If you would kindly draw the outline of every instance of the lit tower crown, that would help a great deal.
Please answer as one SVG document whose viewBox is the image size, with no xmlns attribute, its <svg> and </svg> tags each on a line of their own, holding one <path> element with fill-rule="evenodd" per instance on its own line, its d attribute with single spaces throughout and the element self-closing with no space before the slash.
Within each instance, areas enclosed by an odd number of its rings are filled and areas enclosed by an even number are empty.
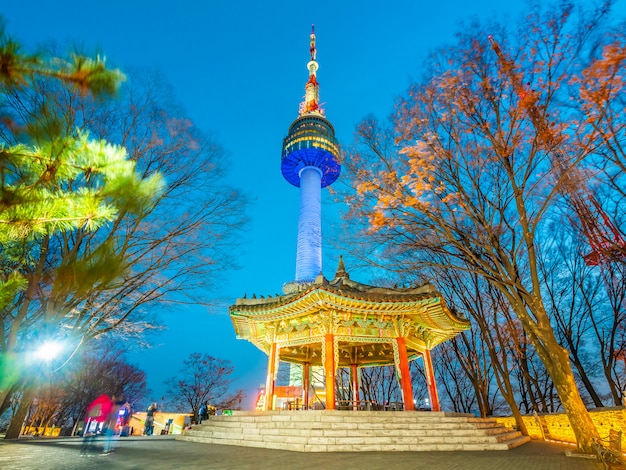
<svg viewBox="0 0 626 470">
<path fill-rule="evenodd" d="M 321 188 L 328 186 L 338 178 L 340 173 L 339 150 L 333 127 L 325 117 L 319 101 L 319 86 L 316 75 L 319 66 L 316 60 L 315 35 L 313 27 L 310 39 L 310 60 L 307 65 L 309 72 L 309 78 L 305 86 L 305 97 L 300 106 L 299 116 L 291 125 L 283 143 L 281 169 L 283 175 L 287 181 L 300 189 L 300 210 L 299 215 L 295 283 L 311 283 L 322 270 L 321 200 Z"/>
</svg>

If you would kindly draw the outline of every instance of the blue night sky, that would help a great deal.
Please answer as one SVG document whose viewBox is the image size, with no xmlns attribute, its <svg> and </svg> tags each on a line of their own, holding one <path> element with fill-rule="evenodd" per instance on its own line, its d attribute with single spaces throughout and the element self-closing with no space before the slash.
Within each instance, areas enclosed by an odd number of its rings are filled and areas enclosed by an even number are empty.
<svg viewBox="0 0 626 470">
<path fill-rule="evenodd" d="M 214 135 L 229 155 L 233 183 L 250 195 L 250 223 L 240 250 L 232 256 L 243 268 L 227 274 L 219 290 L 205 295 L 219 304 L 215 309 L 190 306 L 184 313 L 159 312 L 169 329 L 155 338 L 153 349 L 131 353 L 129 360 L 147 372 L 149 385 L 157 401 L 164 393 L 164 380 L 176 374 L 183 360 L 196 351 L 231 360 L 235 368 L 236 386 L 247 391 L 246 407 L 251 407 L 258 385 L 265 382 L 266 355 L 247 342 L 235 338 L 227 307 L 244 294 L 271 295 L 281 292 L 282 284 L 294 278 L 299 190 L 283 180 L 280 169 L 281 143 L 298 112 L 308 74 L 306 69 L 311 23 L 315 23 L 321 99 L 341 143 L 350 144 L 356 124 L 369 113 L 383 118 L 392 111 L 394 98 L 404 92 L 411 78 L 419 78 L 422 61 L 431 50 L 452 41 L 461 21 L 471 21 L 472 17 L 515 16 L 524 10 L 523 0 L 358 1 L 330 0 L 307 1 L 195 0 L 110 0 L 106 2 L 83 0 L 29 0 L 5 2 L 1 9 L 8 32 L 30 50 L 43 41 L 54 40 L 61 44 L 77 44 L 86 52 L 98 51 L 105 55 L 110 67 L 148 67 L 161 70 L 172 85 L 177 98 L 199 129 Z M 324 189 L 324 274 L 333 277 L 340 252 L 331 246 L 338 205 Z M 352 277 L 362 282 L 370 281 L 353 273 Z"/>
</svg>

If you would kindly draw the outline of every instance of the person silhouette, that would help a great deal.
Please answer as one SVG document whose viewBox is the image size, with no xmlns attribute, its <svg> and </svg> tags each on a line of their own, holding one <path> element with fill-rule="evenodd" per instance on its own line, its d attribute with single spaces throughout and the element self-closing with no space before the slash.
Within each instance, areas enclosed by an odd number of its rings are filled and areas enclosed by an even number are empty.
<svg viewBox="0 0 626 470">
<path fill-rule="evenodd" d="M 113 397 L 106 394 L 102 394 L 92 401 L 86 410 L 85 421 L 83 429 L 83 441 L 81 449 L 81 455 L 88 455 L 93 452 L 97 451 L 95 440 L 97 436 L 103 432 L 105 426 L 114 410 L 114 404 Z"/>
</svg>

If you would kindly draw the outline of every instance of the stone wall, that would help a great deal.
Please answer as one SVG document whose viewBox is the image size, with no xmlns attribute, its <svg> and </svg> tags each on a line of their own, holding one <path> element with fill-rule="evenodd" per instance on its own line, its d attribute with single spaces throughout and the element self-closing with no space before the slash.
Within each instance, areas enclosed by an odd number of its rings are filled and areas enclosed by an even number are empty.
<svg viewBox="0 0 626 470">
<path fill-rule="evenodd" d="M 528 430 L 529 436 L 533 439 L 548 439 L 576 444 L 576 440 L 567 417 L 563 412 L 559 414 L 550 414 L 534 416 L 533 415 L 525 416 L 523 418 Z M 626 409 L 623 407 L 615 407 L 613 408 L 600 408 L 590 411 L 591 416 L 601 437 L 606 438 L 609 434 L 610 429 L 623 432 L 622 445 L 626 449 Z M 515 418 L 511 417 L 495 417 L 497 421 L 510 428 L 516 428 Z"/>
<path fill-rule="evenodd" d="M 181 434 L 184 427 L 189 425 L 191 415 L 183 413 L 170 413 L 157 411 L 154 415 L 154 435 L 159 435 L 165 431 L 166 424 L 171 418 L 172 422 L 169 430 L 169 434 Z M 132 430 L 132 435 L 142 435 L 146 418 L 146 412 L 135 412 L 131 417 L 129 424 Z"/>
<path fill-rule="evenodd" d="M 53 427 L 32 427 L 24 426 L 22 429 L 21 435 L 24 436 L 28 435 L 37 436 L 58 437 L 60 434 L 61 428 L 52 426 Z"/>
</svg>

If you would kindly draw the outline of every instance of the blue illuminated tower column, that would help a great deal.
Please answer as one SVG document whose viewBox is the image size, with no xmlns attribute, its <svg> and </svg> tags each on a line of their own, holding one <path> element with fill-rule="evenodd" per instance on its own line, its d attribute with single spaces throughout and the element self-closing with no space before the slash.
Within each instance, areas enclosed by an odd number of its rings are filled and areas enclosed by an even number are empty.
<svg viewBox="0 0 626 470">
<path fill-rule="evenodd" d="M 287 181 L 300 189 L 300 205 L 298 230 L 295 285 L 312 282 L 322 270 L 321 198 L 321 189 L 333 183 L 340 175 L 339 150 L 333 127 L 325 117 L 319 101 L 319 86 L 316 75 L 319 66 L 316 59 L 315 36 L 313 28 L 310 38 L 310 60 L 307 65 L 309 78 L 305 86 L 305 97 L 300 106 L 299 116 L 291 125 L 283 143 L 281 167 L 282 173 Z"/>
</svg>

